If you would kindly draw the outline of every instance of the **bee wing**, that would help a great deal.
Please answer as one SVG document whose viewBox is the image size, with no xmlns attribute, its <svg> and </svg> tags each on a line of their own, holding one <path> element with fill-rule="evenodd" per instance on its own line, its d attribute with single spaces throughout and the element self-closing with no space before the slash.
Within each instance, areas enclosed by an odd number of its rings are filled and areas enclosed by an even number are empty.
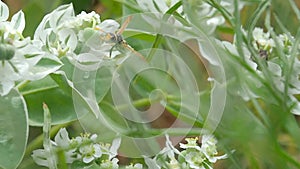
<svg viewBox="0 0 300 169">
<path fill-rule="evenodd" d="M 126 20 L 124 22 L 121 27 L 117 32 L 116 34 L 121 35 L 125 29 L 128 25 L 131 20 L 132 20 L 132 16 L 128 16 Z"/>
<path fill-rule="evenodd" d="M 96 30 L 100 31 L 102 36 L 101 37 L 100 36 L 101 40 L 107 41 L 111 39 L 112 37 L 110 33 L 108 33 L 99 27 L 95 27 L 95 31 Z"/>
<path fill-rule="evenodd" d="M 99 27 L 95 27 L 94 29 L 100 32 L 102 33 L 100 34 L 106 34 L 108 33 Z"/>
</svg>

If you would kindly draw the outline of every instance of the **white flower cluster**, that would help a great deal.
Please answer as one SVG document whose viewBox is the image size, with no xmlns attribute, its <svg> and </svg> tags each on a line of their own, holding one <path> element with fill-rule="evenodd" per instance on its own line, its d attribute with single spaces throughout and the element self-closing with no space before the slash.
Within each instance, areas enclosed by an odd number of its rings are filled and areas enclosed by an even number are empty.
<svg viewBox="0 0 300 169">
<path fill-rule="evenodd" d="M 58 163 L 58 158 L 56 152 L 63 151 L 66 159 L 66 163 L 71 164 L 76 161 L 82 162 L 87 165 L 89 164 L 96 163 L 100 165 L 104 169 L 118 169 L 118 159 L 114 157 L 117 155 L 117 150 L 120 145 L 120 139 L 115 139 L 112 143 L 112 145 L 108 144 L 98 143 L 96 140 L 98 135 L 94 134 L 93 135 L 87 134 L 82 134 L 82 135 L 72 139 L 69 138 L 67 130 L 63 127 L 57 134 L 52 142 L 52 147 L 54 154 L 50 157 L 46 152 L 46 150 L 42 149 L 34 150 L 32 156 L 35 162 L 39 165 L 49 167 L 49 158 L 50 158 Z"/>
<path fill-rule="evenodd" d="M 0 65 L 0 95 L 3 96 L 9 93 L 12 88 L 15 87 L 16 83 L 20 83 L 21 81 L 32 80 L 37 80 L 43 78 L 50 73 L 55 71 L 61 67 L 61 63 L 54 55 L 40 51 L 42 44 L 40 41 L 34 40 L 29 39 L 31 38 L 24 38 L 22 34 L 25 27 L 25 19 L 24 14 L 21 10 L 12 17 L 11 21 L 7 21 L 9 14 L 8 7 L 0 0 L 0 10 L 1 8 L 0 17 L 0 61 L 2 62 Z M 45 65 L 45 63 L 51 61 L 52 64 Z"/>
<path fill-rule="evenodd" d="M 139 163 L 135 164 L 130 164 L 130 165 L 125 167 L 125 169 L 143 169 L 143 165 Z"/>
<path fill-rule="evenodd" d="M 202 135 L 201 147 L 198 141 L 198 137 L 194 138 L 186 138 L 187 144 L 180 143 L 180 148 L 185 149 L 181 152 L 175 148 L 172 144 L 168 136 L 167 135 L 166 147 L 156 156 L 152 159 L 148 158 L 145 159 L 147 164 L 150 168 L 158 169 L 162 168 L 177 169 L 208 169 L 206 168 L 213 169 L 212 164 L 218 160 L 227 158 L 227 155 L 217 156 L 218 154 L 216 145 L 217 141 L 213 135 Z"/>
<path fill-rule="evenodd" d="M 117 169 L 119 168 L 117 156 L 117 151 L 121 143 L 121 139 L 116 139 L 110 144 L 97 143 L 97 135 L 83 134 L 82 135 L 72 139 L 69 138 L 67 130 L 63 127 L 57 134 L 54 139 L 54 141 L 51 141 L 53 154 L 49 155 L 45 149 L 34 150 L 32 156 L 37 165 L 49 167 L 51 160 L 53 164 L 58 164 L 58 157 L 57 153 L 63 152 L 66 160 L 66 163 L 71 165 L 75 162 L 80 162 L 84 166 L 88 166 L 96 164 L 98 166 L 102 169 Z M 218 154 L 216 145 L 217 141 L 213 135 L 202 135 L 201 147 L 198 141 L 198 137 L 194 138 L 186 138 L 187 143 L 185 144 L 180 143 L 180 148 L 184 149 L 181 151 L 177 150 L 172 144 L 168 136 L 166 136 L 166 147 L 153 158 L 145 157 L 145 161 L 148 167 L 152 169 L 159 169 L 163 168 L 176 169 L 211 169 L 213 164 L 218 160 L 227 158 L 227 155 L 217 156 Z M 125 166 L 126 169 L 141 169 L 145 167 L 141 164 L 137 163 Z"/>
<path fill-rule="evenodd" d="M 75 16 L 73 8 L 71 4 L 61 6 L 52 12 L 46 15 L 41 22 L 35 32 L 33 40 L 23 37 L 22 33 L 25 27 L 25 19 L 24 14 L 21 10 L 13 16 L 11 21 L 7 21 L 9 14 L 8 7 L 0 0 L 0 54 L 0 95 L 3 96 L 9 93 L 11 89 L 21 82 L 38 80 L 43 78 L 49 74 L 55 72 L 62 66 L 61 57 L 67 57 L 71 63 L 91 63 L 98 62 L 110 55 L 111 50 L 114 45 L 105 38 L 107 34 L 116 32 L 120 26 L 115 20 L 106 20 L 101 22 L 99 15 L 94 12 L 89 13 L 83 12 Z M 120 53 L 117 50 L 112 53 L 112 57 Z"/>
<path fill-rule="evenodd" d="M 101 22 L 100 20 L 100 16 L 96 13 L 93 10 L 91 13 L 87 13 L 84 11 L 83 11 L 75 17 L 70 20 L 68 20 L 62 24 L 62 27 L 73 28 L 78 30 L 78 31 L 80 30 L 88 27 L 93 28 Z"/>
<path fill-rule="evenodd" d="M 74 13 L 74 10 L 72 4 L 64 5 L 59 7 L 50 13 L 45 16 L 39 25 L 35 32 L 34 39 L 42 41 L 44 45 L 43 48 L 44 51 L 51 53 L 59 57 L 67 57 L 72 63 L 77 62 L 83 63 L 98 62 L 105 58 L 109 57 L 110 50 L 115 45 L 109 42 L 104 38 L 107 34 L 116 32 L 119 28 L 119 24 L 114 20 L 106 20 L 101 23 L 100 17 L 97 13 L 93 12 L 89 13 L 83 12 L 76 16 Z"/>
<path fill-rule="evenodd" d="M 253 40 L 253 45 L 256 50 L 268 52 L 265 54 L 270 54 L 272 52 L 272 48 L 275 47 L 275 43 L 273 39 L 271 37 L 270 39 L 270 34 L 269 32 L 265 33 L 264 34 L 263 29 L 259 28 L 255 28 L 252 33 L 254 41 Z"/>
<path fill-rule="evenodd" d="M 260 28 L 255 28 L 252 33 L 253 39 L 252 44 L 257 53 L 257 56 L 265 62 L 267 66 L 266 67 L 271 75 L 267 78 L 271 78 L 279 92 L 284 93 L 285 91 L 286 80 L 286 76 L 289 76 L 289 82 L 288 87 L 287 94 L 289 98 L 290 105 L 292 106 L 292 113 L 296 114 L 300 114 L 300 102 L 296 99 L 294 95 L 300 94 L 300 82 L 299 78 L 300 72 L 300 62 L 298 58 L 291 56 L 292 48 L 296 46 L 294 46 L 294 37 L 289 34 L 281 34 L 275 37 L 276 39 L 271 38 L 269 32 L 265 32 Z M 253 79 L 251 80 L 252 77 L 247 72 L 243 72 L 243 76 L 251 79 L 245 83 L 249 83 L 245 86 L 255 86 L 252 88 L 246 87 L 242 87 L 238 90 L 235 91 L 246 100 L 249 100 L 249 97 L 257 98 L 261 97 L 258 89 L 262 87 L 262 84 L 258 81 Z M 264 78 L 261 68 L 258 67 L 258 64 L 247 48 L 245 44 L 238 44 L 243 47 L 244 56 L 245 56 L 244 60 L 252 69 L 256 71 L 258 75 Z M 235 42 L 234 43 L 226 42 L 222 42 L 221 44 L 227 51 L 235 56 L 239 56 Z M 283 71 L 283 70 L 290 66 L 291 73 L 286 74 Z M 300 54 L 298 47 L 296 47 L 297 55 Z M 277 52 L 282 52 L 283 56 Z M 243 86 L 242 82 L 239 86 Z M 276 40 L 279 46 L 276 45 Z"/>
</svg>

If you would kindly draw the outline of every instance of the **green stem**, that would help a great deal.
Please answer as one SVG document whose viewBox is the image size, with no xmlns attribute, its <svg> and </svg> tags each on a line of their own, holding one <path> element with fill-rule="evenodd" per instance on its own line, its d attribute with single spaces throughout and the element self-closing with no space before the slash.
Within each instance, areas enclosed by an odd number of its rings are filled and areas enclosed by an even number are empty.
<svg viewBox="0 0 300 169">
<path fill-rule="evenodd" d="M 25 80 L 21 82 L 16 86 L 19 90 L 20 90 L 24 88 L 24 87 L 29 83 L 31 82 L 29 80 Z"/>
<path fill-rule="evenodd" d="M 234 23 L 233 18 L 230 13 L 231 12 L 229 12 L 218 3 L 214 0 L 207 0 L 205 1 L 213 7 L 217 9 L 225 19 L 230 25 L 230 26 L 235 27 L 235 21 Z"/>
<path fill-rule="evenodd" d="M 39 88 L 34 90 L 30 90 L 26 92 L 21 92 L 23 96 L 24 95 L 28 95 L 40 92 L 52 89 L 58 88 L 58 86 L 54 85 L 52 86 L 45 87 L 43 88 Z M 19 89 L 20 91 L 20 88 Z"/>
<path fill-rule="evenodd" d="M 298 168 L 300 168 L 300 164 L 297 160 L 292 157 L 282 149 L 278 143 L 277 143 L 276 147 L 275 147 L 277 151 L 282 157 L 283 158 L 288 162 L 294 166 Z"/>
<path fill-rule="evenodd" d="M 147 57 L 147 61 L 151 61 L 155 53 L 155 52 L 162 40 L 162 36 L 163 37 L 161 34 L 157 34 L 157 35 L 153 44 L 149 53 Z M 163 22 L 166 22 L 169 18 L 182 4 L 182 2 L 180 1 L 175 4 L 167 11 L 166 12 L 163 16 Z"/>
<path fill-rule="evenodd" d="M 141 107 L 150 105 L 151 101 L 151 100 L 147 98 L 142 98 L 144 99 L 137 100 L 132 102 L 132 105 L 136 107 Z M 117 105 L 115 108 L 120 111 L 127 109 L 129 105 L 125 104 L 121 104 L 123 105 Z"/>
<path fill-rule="evenodd" d="M 132 105 L 136 107 L 141 107 L 148 106 L 152 103 L 157 101 L 161 101 L 159 100 L 152 100 L 148 98 L 141 98 L 143 99 L 136 100 L 132 102 Z M 171 100 L 176 101 L 180 100 L 180 98 L 176 96 L 172 95 L 166 95 L 165 99 L 166 98 L 169 102 Z M 118 105 L 115 107 L 116 109 L 121 111 L 127 109 L 129 105 L 125 104 L 121 104 L 123 105 Z"/>
<path fill-rule="evenodd" d="M 163 133 L 163 134 L 167 134 L 171 136 L 191 136 L 200 135 L 202 130 L 202 128 L 190 128 L 192 129 L 186 128 L 175 128 L 159 129 L 152 129 L 154 128 L 147 130 L 146 132 L 152 135 L 159 135 Z"/>
</svg>

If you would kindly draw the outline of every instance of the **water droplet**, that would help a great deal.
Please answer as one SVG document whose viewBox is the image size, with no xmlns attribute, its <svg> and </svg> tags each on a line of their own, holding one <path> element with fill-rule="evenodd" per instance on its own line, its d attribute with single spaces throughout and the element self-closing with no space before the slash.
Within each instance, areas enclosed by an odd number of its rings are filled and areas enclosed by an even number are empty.
<svg viewBox="0 0 300 169">
<path fill-rule="evenodd" d="M 13 97 L 12 99 L 11 97 L 11 102 L 13 107 L 16 108 L 20 107 L 20 106 L 22 102 L 20 97 Z"/>
<path fill-rule="evenodd" d="M 90 73 L 88 72 L 84 72 L 83 78 L 86 79 L 88 79 L 90 75 Z"/>
<path fill-rule="evenodd" d="M 4 96 L 4 100 L 6 100 L 6 101 L 10 99 L 10 98 L 6 96 L 5 98 Z"/>
<path fill-rule="evenodd" d="M 12 138 L 12 136 L 10 136 L 5 133 L 0 133 L 0 144 L 7 144 Z"/>
</svg>

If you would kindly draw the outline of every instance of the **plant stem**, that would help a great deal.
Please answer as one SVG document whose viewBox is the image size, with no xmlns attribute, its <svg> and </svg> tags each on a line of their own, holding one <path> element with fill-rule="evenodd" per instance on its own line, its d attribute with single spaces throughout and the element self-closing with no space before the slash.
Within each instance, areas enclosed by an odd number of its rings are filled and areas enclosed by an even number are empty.
<svg viewBox="0 0 300 169">
<path fill-rule="evenodd" d="M 182 136 L 186 135 L 187 136 L 191 136 L 200 135 L 202 130 L 202 128 L 190 128 L 192 129 L 186 128 L 175 128 L 159 129 L 152 129 L 154 128 L 147 130 L 148 133 L 154 135 L 158 135 L 164 133 L 162 134 L 167 134 L 171 136 Z"/>
<path fill-rule="evenodd" d="M 156 51 L 156 47 L 157 49 L 158 47 L 162 41 L 163 36 L 161 34 L 157 34 L 154 42 L 148 55 L 146 59 L 150 62 L 152 59 Z M 175 4 L 167 11 L 166 12 L 163 16 L 162 20 L 164 21 L 162 22 L 166 22 L 169 18 L 182 4 L 182 2 L 180 1 Z"/>
<path fill-rule="evenodd" d="M 29 82 L 30 84 L 30 81 L 28 80 L 26 80 L 21 82 L 15 87 L 18 88 L 20 90 L 25 87 Z"/>
<path fill-rule="evenodd" d="M 132 105 L 136 107 L 140 107 L 149 106 L 151 103 L 159 101 L 161 100 L 152 100 L 148 98 L 141 98 L 143 99 L 136 100 L 132 102 Z M 166 95 L 165 98 L 169 101 L 176 101 L 180 100 L 180 98 L 176 96 L 172 95 Z M 121 104 L 123 105 L 119 105 L 115 106 L 116 109 L 120 111 L 124 110 L 124 109 L 128 108 L 129 105 L 125 104 Z"/>
</svg>

